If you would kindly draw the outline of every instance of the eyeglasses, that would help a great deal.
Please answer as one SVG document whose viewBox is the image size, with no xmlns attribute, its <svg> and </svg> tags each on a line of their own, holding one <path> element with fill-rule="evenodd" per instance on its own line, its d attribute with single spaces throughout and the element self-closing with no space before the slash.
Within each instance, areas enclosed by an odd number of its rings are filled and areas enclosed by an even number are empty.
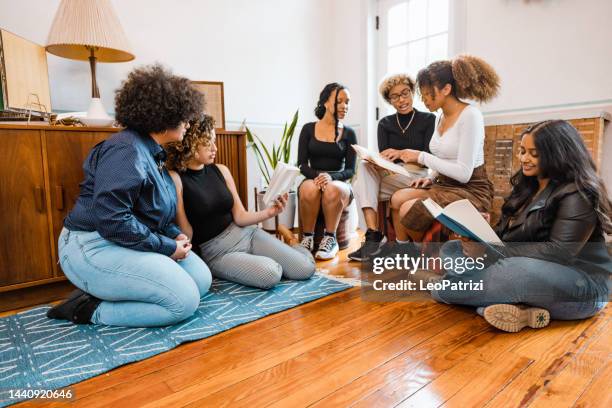
<svg viewBox="0 0 612 408">
<path fill-rule="evenodd" d="M 389 100 L 393 102 L 395 102 L 399 101 L 401 97 L 408 98 L 412 96 L 412 91 L 411 93 L 410 89 L 406 89 L 399 94 L 393 94 L 389 95 Z"/>
</svg>

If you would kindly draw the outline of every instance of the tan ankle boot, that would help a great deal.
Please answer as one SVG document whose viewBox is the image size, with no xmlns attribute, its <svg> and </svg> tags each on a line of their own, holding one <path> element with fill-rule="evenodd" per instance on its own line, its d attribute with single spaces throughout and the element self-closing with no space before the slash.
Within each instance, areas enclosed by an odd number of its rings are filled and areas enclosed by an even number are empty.
<svg viewBox="0 0 612 408">
<path fill-rule="evenodd" d="M 547 326 L 550 321 L 550 315 L 547 310 L 539 308 L 522 306 L 507 304 L 497 304 L 486 307 L 483 314 L 486 321 L 498 329 L 509 332 L 517 332 L 526 326 L 533 328 L 541 328 Z"/>
</svg>

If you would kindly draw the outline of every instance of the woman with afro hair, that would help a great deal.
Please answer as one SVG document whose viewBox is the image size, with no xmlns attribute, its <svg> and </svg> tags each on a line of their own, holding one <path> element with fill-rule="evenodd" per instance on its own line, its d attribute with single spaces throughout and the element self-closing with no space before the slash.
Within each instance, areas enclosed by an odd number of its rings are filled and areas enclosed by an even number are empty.
<svg viewBox="0 0 612 408">
<path fill-rule="evenodd" d="M 454 59 L 434 62 L 417 74 L 417 84 L 424 104 L 431 112 L 442 111 L 436 122 L 429 146 L 430 152 L 404 149 L 402 159 L 408 163 L 417 163 L 430 168 L 430 176 L 413 181 L 410 187 L 396 192 L 391 199 L 392 216 L 397 238 L 396 242 L 388 242 L 380 251 L 379 256 L 386 256 L 398 253 L 419 253 L 419 247 L 413 243 L 420 242 L 434 220 L 422 201 L 429 197 L 443 207 L 457 200 L 467 199 L 481 212 L 490 212 L 493 196 L 493 186 L 487 176 L 484 164 L 484 145 L 485 135 L 483 115 L 476 106 L 466 103 L 466 99 L 483 102 L 493 99 L 499 91 L 500 81 L 494 69 L 486 62 L 478 57 L 462 55 Z"/>
<path fill-rule="evenodd" d="M 134 327 L 166 326 L 177 323 L 191 316 L 198 307 L 200 298 L 208 291 L 212 280 L 210 271 L 204 262 L 192 252 L 189 239 L 174 222 L 177 207 L 176 190 L 165 165 L 165 153 L 161 145 L 182 140 L 190 120 L 203 111 L 203 97 L 186 78 L 176 76 L 158 64 L 133 70 L 116 93 L 115 104 L 116 120 L 126 128 L 92 148 L 83 165 L 85 176 L 76 204 L 66 218 L 58 242 L 60 264 L 66 276 L 78 289 L 64 302 L 48 311 L 47 317 L 70 320 L 78 324 L 97 324 Z"/>
</svg>

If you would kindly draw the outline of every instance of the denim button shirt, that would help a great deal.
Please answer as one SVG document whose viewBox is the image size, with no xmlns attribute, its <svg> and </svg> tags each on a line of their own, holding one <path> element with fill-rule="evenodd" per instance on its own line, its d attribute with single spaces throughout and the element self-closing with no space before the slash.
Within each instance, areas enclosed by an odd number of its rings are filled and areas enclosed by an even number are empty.
<svg viewBox="0 0 612 408">
<path fill-rule="evenodd" d="M 121 246 L 139 251 L 156 252 L 170 256 L 176 249 L 175 237 L 181 232 L 174 222 L 176 211 L 176 190 L 170 175 L 163 165 L 164 151 L 150 136 L 126 129 L 101 142 L 92 149 L 84 163 L 83 167 L 85 178 L 80 187 L 80 194 L 73 209 L 64 220 L 64 226 L 71 231 L 96 231 L 104 238 Z"/>
</svg>

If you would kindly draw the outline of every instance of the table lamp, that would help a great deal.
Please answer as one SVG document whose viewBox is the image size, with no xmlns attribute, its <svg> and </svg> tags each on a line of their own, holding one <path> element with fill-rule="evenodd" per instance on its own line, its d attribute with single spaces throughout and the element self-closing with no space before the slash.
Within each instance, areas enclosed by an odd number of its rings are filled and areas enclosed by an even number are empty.
<svg viewBox="0 0 612 408">
<path fill-rule="evenodd" d="M 78 60 L 89 60 L 92 80 L 92 99 L 85 118 L 80 118 L 87 126 L 110 126 L 114 121 L 106 112 L 101 102 L 98 86 L 96 80 L 96 62 L 126 62 L 134 59 L 127 40 L 110 0 L 62 0 L 52 23 L 47 42 L 46 49 L 49 53 L 66 58 Z"/>
</svg>

